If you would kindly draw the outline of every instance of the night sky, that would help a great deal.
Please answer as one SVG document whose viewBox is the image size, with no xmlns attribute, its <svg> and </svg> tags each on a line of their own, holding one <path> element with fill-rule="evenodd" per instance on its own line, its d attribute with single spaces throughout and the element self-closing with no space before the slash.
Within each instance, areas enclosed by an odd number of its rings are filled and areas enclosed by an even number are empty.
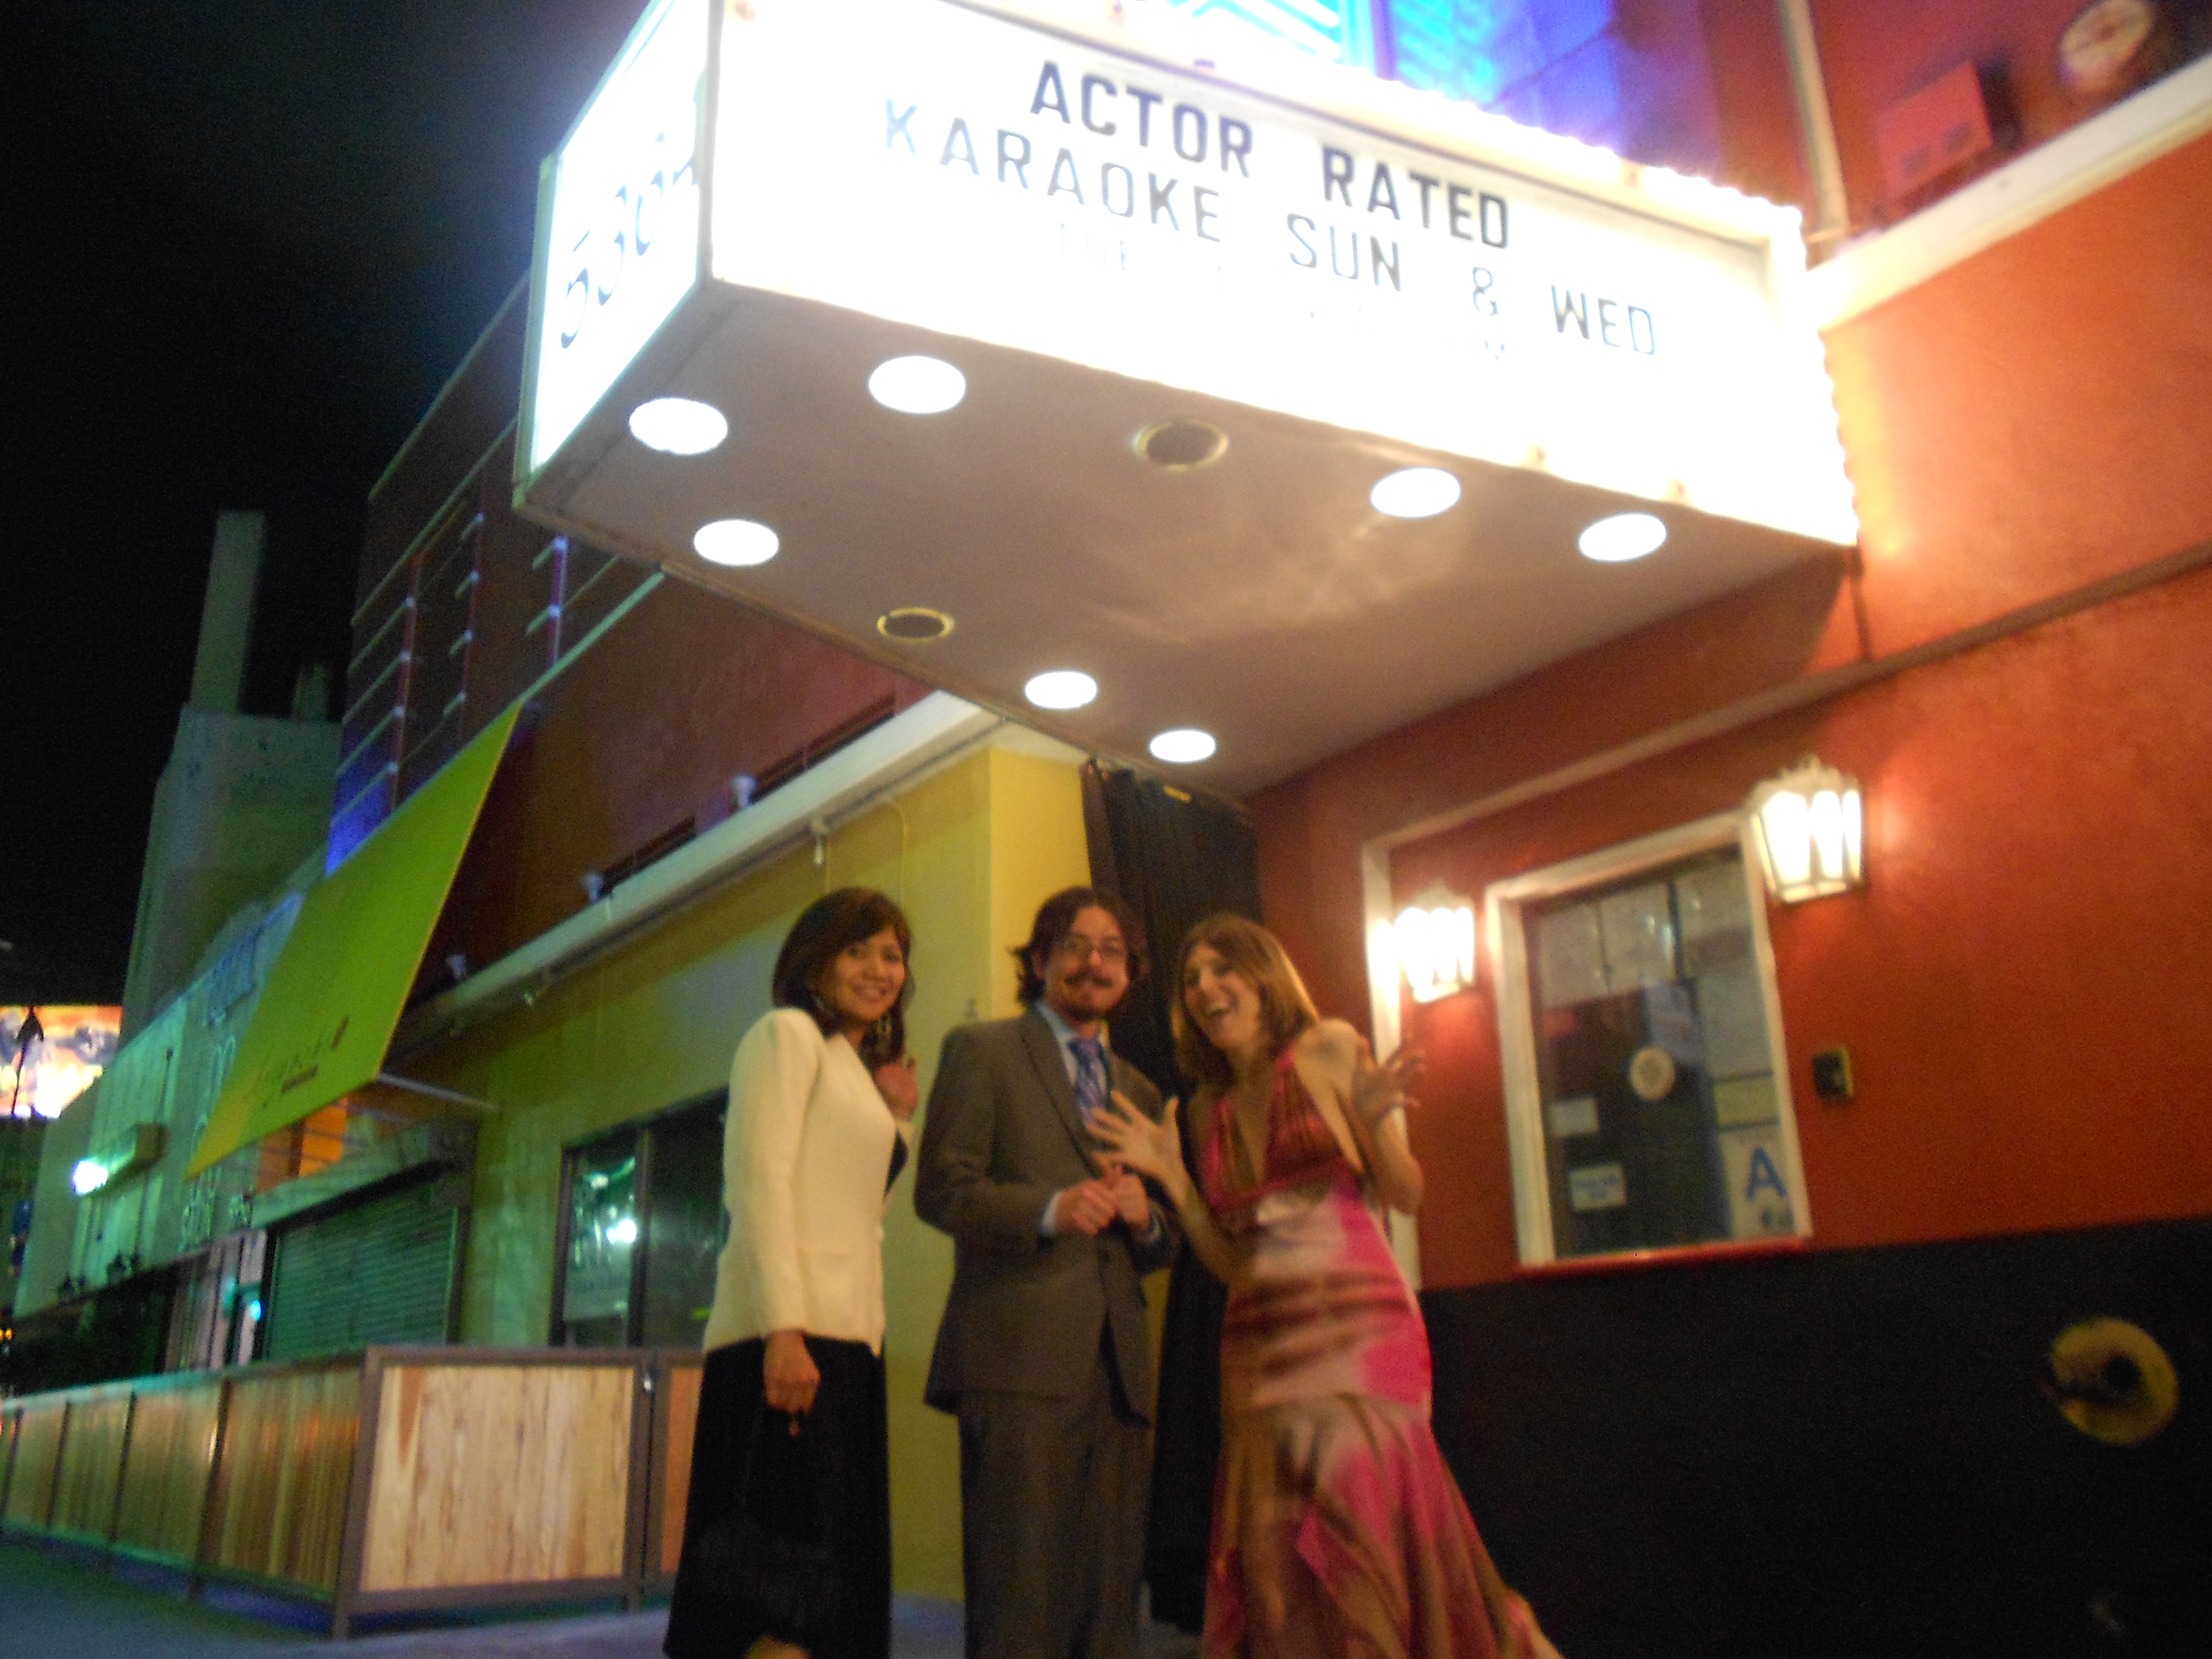
<svg viewBox="0 0 2212 1659">
<path fill-rule="evenodd" d="M 271 520 L 246 696 L 247 713 L 284 714 L 301 665 L 319 659 L 342 672 L 366 492 L 529 262 L 538 162 L 573 119 L 641 9 L 644 0 L 37 0 L 11 8 L 0 55 L 9 241 L 0 496 L 6 539 L 0 678 L 9 760 L 0 844 L 0 1001 L 119 1000 L 153 790 L 188 691 L 215 514 L 223 507 L 264 508 Z"/>
</svg>

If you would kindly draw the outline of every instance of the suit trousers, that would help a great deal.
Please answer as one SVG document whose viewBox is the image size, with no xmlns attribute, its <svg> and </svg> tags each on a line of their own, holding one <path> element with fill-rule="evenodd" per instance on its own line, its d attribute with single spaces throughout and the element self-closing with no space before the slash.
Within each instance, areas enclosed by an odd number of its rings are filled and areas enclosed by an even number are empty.
<svg viewBox="0 0 2212 1659">
<path fill-rule="evenodd" d="M 966 1659 L 1134 1659 L 1151 1462 L 1151 1427 L 1131 1408 L 1103 1333 L 1097 1361 L 1078 1394 L 1060 1398 L 969 1390 L 959 1401 Z"/>
</svg>

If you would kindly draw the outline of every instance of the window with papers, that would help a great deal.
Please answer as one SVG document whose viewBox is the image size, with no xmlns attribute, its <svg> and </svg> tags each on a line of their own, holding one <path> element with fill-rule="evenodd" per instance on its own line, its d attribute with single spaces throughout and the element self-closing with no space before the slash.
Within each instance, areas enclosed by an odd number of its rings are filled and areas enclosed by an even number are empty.
<svg viewBox="0 0 2212 1659">
<path fill-rule="evenodd" d="M 1762 908 L 1733 816 L 1494 887 L 1505 1046 L 1524 1260 L 1549 1261 L 1721 1243 L 1792 1237 L 1808 1230 Z"/>
</svg>

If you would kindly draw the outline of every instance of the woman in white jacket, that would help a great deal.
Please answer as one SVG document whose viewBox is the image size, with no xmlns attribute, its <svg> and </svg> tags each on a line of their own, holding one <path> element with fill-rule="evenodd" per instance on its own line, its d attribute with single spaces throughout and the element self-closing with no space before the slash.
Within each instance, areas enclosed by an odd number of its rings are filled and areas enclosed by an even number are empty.
<svg viewBox="0 0 2212 1659">
<path fill-rule="evenodd" d="M 672 1659 L 734 1659 L 799 1655 L 815 1659 L 887 1659 L 890 1649 L 890 1519 L 883 1338 L 882 1214 L 906 1154 L 919 1092 L 903 1036 L 911 930 L 896 903 L 874 890 L 848 888 L 824 896 L 804 911 L 782 945 L 773 975 L 774 1008 L 744 1035 L 732 1063 L 725 1139 L 725 1206 L 730 1222 L 711 1310 L 683 1549 L 665 1647 Z"/>
</svg>

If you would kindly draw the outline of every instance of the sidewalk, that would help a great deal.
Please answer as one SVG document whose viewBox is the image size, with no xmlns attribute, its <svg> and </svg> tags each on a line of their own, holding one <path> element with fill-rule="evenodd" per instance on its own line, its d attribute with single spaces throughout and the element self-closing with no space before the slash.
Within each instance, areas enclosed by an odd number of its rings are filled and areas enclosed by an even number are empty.
<svg viewBox="0 0 2212 1659">
<path fill-rule="evenodd" d="M 327 1621 L 317 1609 L 213 1585 L 201 1603 L 186 1601 L 182 1576 L 118 1562 L 112 1572 L 100 1558 L 9 1539 L 0 1542 L 0 1659 L 104 1659 L 158 1655 L 163 1659 L 659 1659 L 665 1609 L 631 1614 L 596 1612 L 510 1619 L 497 1622 L 374 1630 L 343 1644 L 331 1644 L 323 1634 Z M 961 1659 L 961 1625 L 957 1605 L 902 1598 L 895 1607 L 894 1659 Z M 1146 1626 L 1145 1659 L 1181 1659 L 1195 1652 L 1194 1642 L 1164 1626 Z"/>
<path fill-rule="evenodd" d="M 99 1557 L 12 1540 L 0 1542 L 0 1659 L 293 1659 L 293 1656 L 349 1654 L 365 1659 L 658 1659 L 664 1611 L 624 1615 L 603 1613 L 433 1629 L 416 1627 L 370 1634 L 347 1644 L 332 1644 L 325 1635 L 326 1616 L 311 1607 L 212 1585 L 200 1604 L 185 1600 L 182 1575 L 118 1562 L 112 1573 Z M 948 1644 L 920 1643 L 912 1649 L 916 1659 L 958 1654 L 958 1625 L 955 1611 Z"/>
</svg>

